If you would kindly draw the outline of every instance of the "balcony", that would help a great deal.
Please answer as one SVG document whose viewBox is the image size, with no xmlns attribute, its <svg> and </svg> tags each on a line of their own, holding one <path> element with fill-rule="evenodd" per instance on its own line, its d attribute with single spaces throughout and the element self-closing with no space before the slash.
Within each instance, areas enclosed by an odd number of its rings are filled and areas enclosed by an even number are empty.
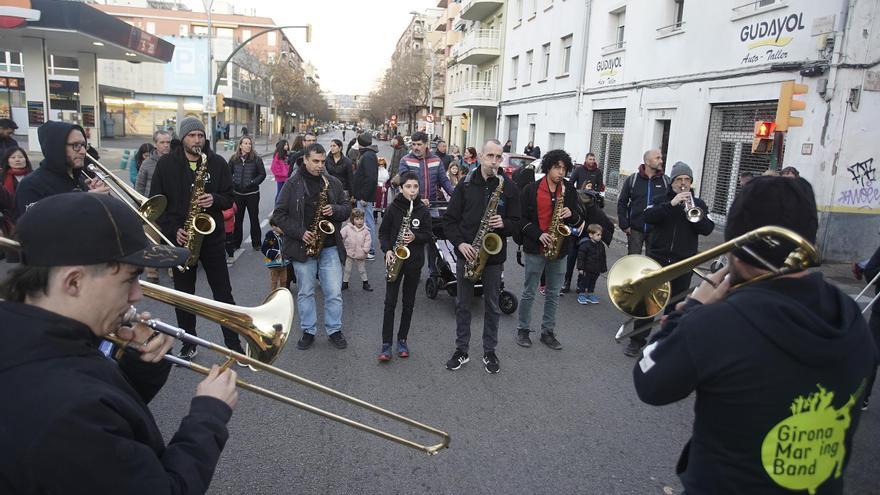
<svg viewBox="0 0 880 495">
<path fill-rule="evenodd" d="M 457 63 L 471 65 L 479 65 L 487 63 L 501 56 L 502 47 L 500 30 L 492 29 L 479 29 L 468 32 L 464 36 L 453 48 L 453 55 Z"/>
<path fill-rule="evenodd" d="M 499 99 L 497 82 L 489 81 L 469 81 L 463 85 L 460 89 L 450 92 L 449 96 L 453 106 L 463 108 L 472 108 L 497 107 Z"/>
<path fill-rule="evenodd" d="M 479 21 L 484 19 L 503 6 L 505 1 L 501 0 L 464 0 L 461 7 L 460 16 L 462 19 L 474 21 Z"/>
</svg>

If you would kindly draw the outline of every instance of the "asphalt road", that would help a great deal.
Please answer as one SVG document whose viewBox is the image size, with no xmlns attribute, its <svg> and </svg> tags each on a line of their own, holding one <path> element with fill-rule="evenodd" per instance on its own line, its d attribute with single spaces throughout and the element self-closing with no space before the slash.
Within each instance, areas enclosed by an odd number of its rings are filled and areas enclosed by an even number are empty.
<svg viewBox="0 0 880 495">
<path fill-rule="evenodd" d="M 689 437 L 692 423 L 692 397 L 662 408 L 641 404 L 634 391 L 631 375 L 634 363 L 611 338 L 624 317 L 607 301 L 604 276 L 599 282 L 600 305 L 579 306 L 573 294 L 561 298 L 557 334 L 564 348 L 556 352 L 537 342 L 529 350 L 515 345 L 515 316 L 502 316 L 498 351 L 502 373 L 489 376 L 481 364 L 482 300 L 475 302 L 471 362 L 453 373 L 443 367 L 454 350 L 454 299 L 444 293 L 430 301 L 420 287 L 410 336 L 411 358 L 378 364 L 384 291 L 382 263 L 368 262 L 368 274 L 376 290 L 365 293 L 356 282 L 344 295 L 344 332 L 350 344 L 346 350 L 335 350 L 320 329 L 313 349 L 297 350 L 298 329 L 275 364 L 279 367 L 441 429 L 451 434 L 451 448 L 430 456 L 243 390 L 229 427 L 230 435 L 210 488 L 213 494 L 361 493 L 648 494 L 682 493 L 674 470 L 680 451 Z M 847 494 L 880 493 L 875 475 L 880 448 L 880 400 L 862 417 L 847 473 Z M 268 375 L 244 371 L 240 377 L 335 412 L 431 443 L 437 438 L 409 431 L 383 418 Z M 166 438 L 170 440 L 186 411 L 200 376 L 176 369 L 158 397 L 150 405 Z M 260 254 L 249 249 L 241 251 L 230 271 L 237 304 L 258 306 L 267 292 L 269 278 Z M 505 274 L 506 286 L 519 296 L 523 276 L 511 253 Z M 261 218 L 270 215 L 275 188 L 271 178 L 262 187 Z M 146 300 L 139 307 L 173 323 L 172 309 Z M 199 318 L 199 335 L 222 343 L 219 327 Z M 203 349 L 195 359 L 203 365 L 222 361 Z M 205 297 L 211 293 L 201 273 L 197 292 Z M 625 254 L 618 244 L 608 254 L 609 262 Z M 542 298 L 538 295 L 532 324 L 539 322 Z M 390 157 L 390 148 L 382 142 L 379 154 Z M 318 140 L 326 144 L 333 135 L 324 135 Z"/>
</svg>

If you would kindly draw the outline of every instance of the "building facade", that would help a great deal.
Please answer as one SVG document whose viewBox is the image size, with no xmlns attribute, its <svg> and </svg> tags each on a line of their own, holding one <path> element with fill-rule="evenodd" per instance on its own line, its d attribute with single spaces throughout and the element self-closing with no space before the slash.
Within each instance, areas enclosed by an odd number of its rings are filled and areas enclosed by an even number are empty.
<svg viewBox="0 0 880 495">
<path fill-rule="evenodd" d="M 814 187 L 820 218 L 819 246 L 824 258 L 845 260 L 874 251 L 880 200 L 873 162 L 880 130 L 870 122 L 878 107 L 880 43 L 880 18 L 872 14 L 877 2 L 860 0 L 844 3 L 761 0 L 749 3 L 666 0 L 629 6 L 620 0 L 597 0 L 587 3 L 556 0 L 515 0 L 509 7 L 505 61 L 522 60 L 507 71 L 501 105 L 501 136 L 514 139 L 519 150 L 531 139 L 544 150 L 564 147 L 580 162 L 587 151 L 595 152 L 605 175 L 609 196 L 614 197 L 626 176 L 636 171 L 647 148 L 661 148 L 668 164 L 683 160 L 693 167 L 698 195 L 706 201 L 716 222 L 722 225 L 738 188 L 738 174 L 748 171 L 759 175 L 771 167 L 771 154 L 751 153 L 755 120 L 774 120 L 782 82 L 789 81 L 807 85 L 802 125 L 785 132 L 779 167 L 794 166 Z M 518 27 L 516 9 L 522 3 L 525 11 Z M 530 44 L 520 41 L 541 36 L 547 39 Z M 528 50 L 534 50 L 534 68 L 529 63 Z M 544 85 L 540 93 L 528 87 Z"/>
</svg>

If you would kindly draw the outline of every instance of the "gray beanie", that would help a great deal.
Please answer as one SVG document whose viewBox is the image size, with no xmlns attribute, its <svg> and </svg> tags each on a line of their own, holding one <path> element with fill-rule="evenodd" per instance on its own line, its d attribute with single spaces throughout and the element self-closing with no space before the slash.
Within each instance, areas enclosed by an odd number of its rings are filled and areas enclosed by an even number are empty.
<svg viewBox="0 0 880 495">
<path fill-rule="evenodd" d="M 195 131 L 200 131 L 205 133 L 205 127 L 203 122 L 199 119 L 195 117 L 187 117 L 182 119 L 178 127 L 178 136 L 182 139 L 188 134 Z"/>
<path fill-rule="evenodd" d="M 361 134 L 360 134 L 357 139 L 357 143 L 362 147 L 367 147 L 372 145 L 372 136 L 365 132 Z"/>
<path fill-rule="evenodd" d="M 693 182 L 693 173 L 691 167 L 683 162 L 679 161 L 674 164 L 671 172 L 670 177 L 674 181 L 676 177 L 684 175 L 689 177 Z"/>
</svg>

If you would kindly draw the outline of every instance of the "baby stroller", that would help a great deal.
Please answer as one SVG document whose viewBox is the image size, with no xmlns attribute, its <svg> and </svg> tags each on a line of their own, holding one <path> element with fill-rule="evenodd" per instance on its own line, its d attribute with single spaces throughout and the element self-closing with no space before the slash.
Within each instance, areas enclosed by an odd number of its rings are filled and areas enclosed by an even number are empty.
<svg viewBox="0 0 880 495">
<path fill-rule="evenodd" d="M 456 264 L 459 260 L 464 261 L 456 251 L 453 245 L 445 236 L 442 225 L 441 219 L 445 211 L 446 203 L 432 203 L 431 208 L 434 242 L 428 244 L 427 249 L 434 251 L 436 262 L 436 275 L 432 275 L 427 278 L 425 285 L 425 291 L 428 298 L 435 299 L 440 290 L 445 290 L 450 296 L 455 297 L 457 293 Z M 503 277 L 502 273 L 501 290 L 498 303 L 501 310 L 504 314 L 513 314 L 518 306 L 518 298 L 509 291 L 505 290 Z M 474 286 L 474 296 L 482 296 L 482 281 L 477 281 Z"/>
</svg>

